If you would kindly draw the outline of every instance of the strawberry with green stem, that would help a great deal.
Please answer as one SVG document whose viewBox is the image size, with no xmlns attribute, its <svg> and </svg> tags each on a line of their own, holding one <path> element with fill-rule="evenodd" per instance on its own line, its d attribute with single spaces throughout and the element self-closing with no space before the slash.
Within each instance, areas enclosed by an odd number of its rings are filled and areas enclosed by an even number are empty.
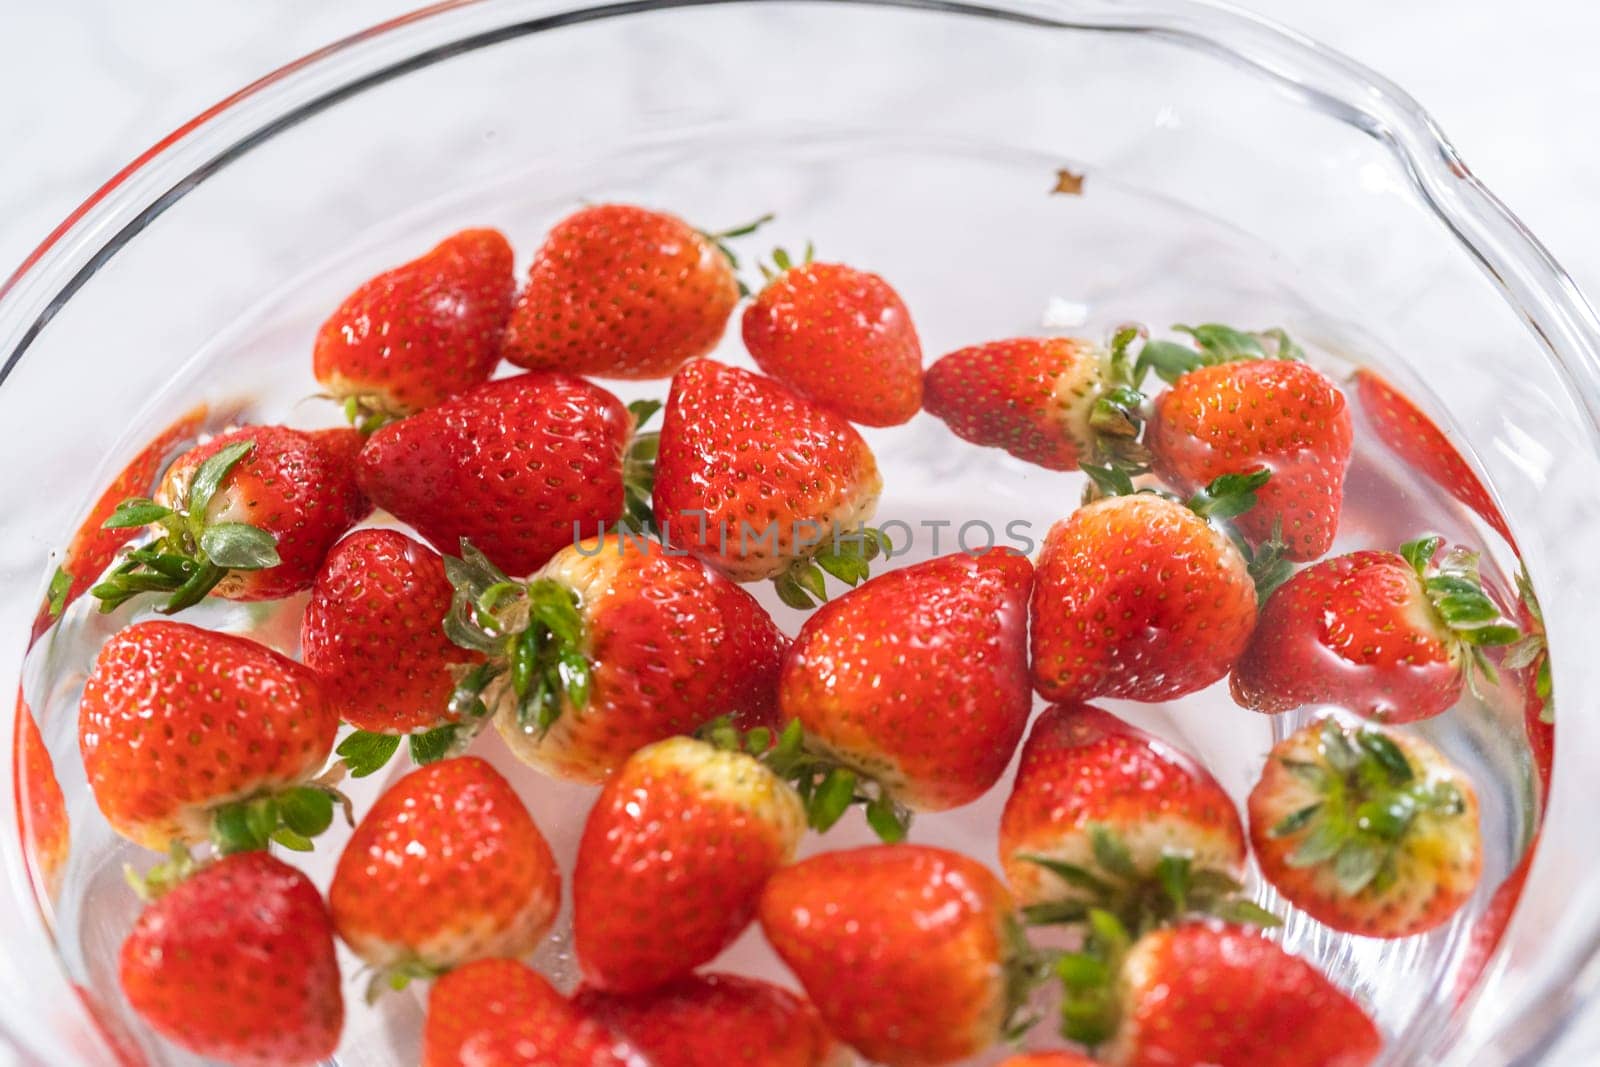
<svg viewBox="0 0 1600 1067">
<path fill-rule="evenodd" d="M 1525 730 L 1536 773 L 1539 779 L 1542 799 L 1547 798 L 1554 757 L 1554 721 L 1553 679 L 1543 612 L 1525 565 L 1519 569 L 1515 579 L 1518 592 L 1517 615 L 1523 636 L 1507 648 L 1502 663 L 1504 668 L 1515 673 L 1521 684 Z"/>
</svg>

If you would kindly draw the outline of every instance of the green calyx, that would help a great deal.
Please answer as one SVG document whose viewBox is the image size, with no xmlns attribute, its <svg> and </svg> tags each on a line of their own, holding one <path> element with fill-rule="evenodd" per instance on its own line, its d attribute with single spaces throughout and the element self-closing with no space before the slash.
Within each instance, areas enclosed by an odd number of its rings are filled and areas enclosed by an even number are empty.
<svg viewBox="0 0 1600 1067">
<path fill-rule="evenodd" d="M 405 417 L 411 412 L 395 409 L 381 397 L 374 394 L 351 395 L 343 399 L 342 406 L 345 417 L 362 436 L 369 436 L 382 426 Z"/>
<path fill-rule="evenodd" d="M 1135 372 L 1140 380 L 1151 371 L 1170 385 L 1192 370 L 1234 361 L 1274 359 L 1304 360 L 1304 352 L 1280 327 L 1256 332 L 1245 332 L 1226 325 L 1212 323 L 1195 326 L 1175 325 L 1173 330 L 1190 335 L 1195 346 L 1175 342 L 1154 340 L 1147 342 L 1141 350 Z"/>
<path fill-rule="evenodd" d="M 732 270 L 736 273 L 740 268 L 740 261 L 727 242 L 731 239 L 747 236 L 754 233 L 775 218 L 775 214 L 768 212 L 750 222 L 724 230 L 712 232 L 700 231 L 701 236 L 712 242 L 725 259 Z M 740 297 L 747 297 L 751 295 L 751 291 L 743 280 L 736 277 Z"/>
<path fill-rule="evenodd" d="M 1351 896 L 1368 889 L 1381 894 L 1397 879 L 1396 859 L 1415 823 L 1422 817 L 1446 818 L 1462 814 L 1465 809 L 1462 796 L 1452 784 L 1420 777 L 1402 749 L 1386 733 L 1371 727 L 1348 729 L 1331 719 L 1324 721 L 1318 735 L 1318 757 L 1314 762 L 1279 758 L 1281 766 L 1316 792 L 1317 800 L 1283 817 L 1268 831 L 1272 838 L 1292 838 L 1296 844 L 1286 861 L 1292 868 L 1330 866 L 1340 891 Z"/>
<path fill-rule="evenodd" d="M 1102 389 L 1090 408 L 1088 423 L 1093 434 L 1092 447 L 1094 464 L 1116 470 L 1129 477 L 1148 472 L 1150 463 L 1150 452 L 1139 440 L 1144 424 L 1145 397 L 1141 389 L 1141 377 L 1130 354 L 1130 346 L 1142 335 L 1139 326 L 1124 326 L 1113 333 L 1101 371 Z"/>
<path fill-rule="evenodd" d="M 765 282 L 770 283 L 788 271 L 798 266 L 805 266 L 814 262 L 815 254 L 814 245 L 808 241 L 798 261 L 783 247 L 775 247 L 771 253 L 772 265 L 762 262 L 757 264 Z"/>
<path fill-rule="evenodd" d="M 659 451 L 660 431 L 640 431 L 662 407 L 662 402 L 655 400 L 638 400 L 627 405 L 633 421 L 633 432 L 624 454 L 623 469 L 624 491 L 624 512 L 619 524 L 630 532 L 659 535 L 654 515 L 652 499 L 655 476 L 655 464 Z"/>
<path fill-rule="evenodd" d="M 275 793 L 260 795 L 222 805 L 212 811 L 211 842 L 218 855 L 262 850 L 275 843 L 293 851 L 312 851 L 314 838 L 326 831 L 332 823 L 336 804 L 343 807 L 347 821 L 353 824 L 350 802 L 336 788 L 319 783 L 308 783 Z"/>
<path fill-rule="evenodd" d="M 399 749 L 402 741 L 406 743 L 410 757 L 415 765 L 422 766 L 444 759 L 464 749 L 476 732 L 465 730 L 460 723 L 452 722 L 435 728 L 406 735 L 385 734 L 356 729 L 349 733 L 334 750 L 349 775 L 357 779 L 367 777 L 386 766 Z"/>
<path fill-rule="evenodd" d="M 1117 984 L 1123 961 L 1133 941 L 1127 928 L 1117 916 L 1103 909 L 1091 908 L 1085 916 L 1083 945 L 1079 951 L 1062 954 L 1054 960 L 1052 969 L 1062 988 L 1060 1007 L 1062 1035 L 1069 1040 L 1093 1048 L 1109 1040 L 1116 1032 L 1121 1015 Z"/>
<path fill-rule="evenodd" d="M 141 874 L 134 869 L 130 863 L 123 866 L 124 879 L 141 901 L 148 902 L 158 899 L 199 869 L 201 865 L 183 842 L 174 839 L 169 846 L 166 860 L 153 866 Z"/>
<path fill-rule="evenodd" d="M 1483 589 L 1478 568 L 1479 554 L 1458 546 L 1449 549 L 1434 563 L 1444 540 L 1436 535 L 1429 535 L 1403 544 L 1398 552 L 1416 572 L 1437 619 L 1448 634 L 1456 652 L 1465 657 L 1467 680 L 1475 689 L 1478 676 L 1495 685 L 1498 675 L 1482 649 L 1488 647 L 1511 645 L 1523 636 L 1518 626 L 1505 616 Z"/>
<path fill-rule="evenodd" d="M 828 599 L 825 575 L 831 575 L 852 588 L 870 576 L 870 562 L 881 555 L 887 557 L 892 553 L 892 543 L 883 531 L 870 527 L 863 527 L 849 532 L 837 532 L 810 555 L 796 560 L 783 572 L 772 579 L 780 599 L 787 605 L 800 610 L 808 610 Z"/>
<path fill-rule="evenodd" d="M 402 991 L 413 981 L 428 981 L 441 977 L 447 969 L 413 959 L 372 970 L 364 992 L 364 1002 L 370 1006 L 376 1004 L 385 993 Z"/>
<path fill-rule="evenodd" d="M 1527 632 L 1507 649 L 1502 662 L 1505 667 L 1512 670 L 1530 670 L 1534 672 L 1534 692 L 1542 704 L 1539 715 L 1542 722 L 1549 724 L 1554 723 L 1554 709 L 1551 667 L 1543 614 L 1529 575 L 1524 565 L 1517 573 L 1516 582 L 1519 598 L 1531 623 Z"/>
<path fill-rule="evenodd" d="M 230 522 L 210 523 L 206 511 L 225 478 L 254 447 L 254 441 L 239 441 L 217 452 L 199 465 L 177 510 L 138 496 L 124 500 L 102 525 L 106 529 L 127 529 L 153 525 L 162 532 L 156 540 L 125 552 L 123 561 L 89 592 L 99 600 L 101 612 L 110 612 L 141 593 L 151 592 L 171 594 L 158 610 L 169 615 L 200 602 L 230 571 L 249 571 L 275 567 L 280 561 L 275 536 L 254 525 Z"/>
</svg>

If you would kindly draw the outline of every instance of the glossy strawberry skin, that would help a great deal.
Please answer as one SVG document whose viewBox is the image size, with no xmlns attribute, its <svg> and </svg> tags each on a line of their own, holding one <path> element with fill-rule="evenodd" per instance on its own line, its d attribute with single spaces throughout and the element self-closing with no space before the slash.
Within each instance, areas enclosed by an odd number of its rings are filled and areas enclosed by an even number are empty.
<svg viewBox="0 0 1600 1067">
<path fill-rule="evenodd" d="M 230 572 L 212 589 L 212 595 L 235 601 L 275 600 L 309 588 L 333 544 L 370 511 L 348 459 L 350 453 L 338 443 L 354 431 L 340 430 L 338 439 L 277 426 L 249 426 L 222 434 L 178 456 L 166 473 L 154 498 L 172 508 L 180 505 L 199 467 L 213 455 L 238 442 L 253 441 L 253 447 L 224 478 L 206 510 L 207 523 L 237 522 L 257 526 L 275 537 L 280 564 L 259 570 Z"/>
<path fill-rule="evenodd" d="M 1151 494 L 1107 498 L 1081 508 L 1050 529 L 1039 556 L 1031 606 L 1032 673 L 1036 690 L 1051 701 L 1087 700 L 1099 696 L 1160 702 L 1200 690 L 1225 676 L 1245 646 L 1256 620 L 1256 592 L 1245 562 L 1228 538 L 1182 505 Z"/>
<path fill-rule="evenodd" d="M 632 420 L 623 405 L 606 390 L 565 374 L 527 374 L 482 384 L 428 410 L 375 431 L 360 455 L 360 482 L 376 504 L 412 526 L 439 551 L 455 555 L 465 537 L 509 574 L 529 574 L 583 531 L 585 536 L 619 518 L 623 507 L 622 457 Z"/>
<path fill-rule="evenodd" d="M 745 1067 L 842 1067 L 843 1052 L 823 1025 L 816 1011 L 805 999 L 770 983 L 735 975 L 707 974 L 686 977 L 648 993 L 619 996 L 585 988 L 574 999 L 579 1009 L 621 1035 L 650 1060 L 652 1067 L 700 1067 L 710 1064 Z"/>
<path fill-rule="evenodd" d="M 1104 1051 L 1105 1062 L 1121 1067 L 1171 1067 L 1178 1064 L 1237 1064 L 1255 1067 L 1364 1067 L 1375 1059 L 1383 1044 L 1378 1031 L 1362 1009 L 1307 962 L 1286 952 L 1257 932 L 1236 927 L 1194 923 L 1149 932 L 1136 943 L 1125 960 L 1120 992 L 1124 1013 L 1120 1031 Z"/>
<path fill-rule="evenodd" d="M 39 732 L 37 722 L 18 691 L 14 747 L 15 759 L 15 798 L 20 837 L 28 864 L 51 899 L 56 898 L 70 845 L 70 824 L 63 793 L 49 753 Z"/>
<path fill-rule="evenodd" d="M 1004 1060 L 998 1067 L 1097 1067 L 1097 1062 L 1079 1053 L 1067 1051 L 1048 1051 L 1021 1054 Z"/>
<path fill-rule="evenodd" d="M 347 536 L 330 552 L 315 582 L 302 620 L 301 641 L 305 665 L 317 672 L 343 720 L 362 730 L 402 734 L 425 730 L 449 721 L 448 705 L 456 683 L 451 668 L 480 662 L 482 655 L 459 648 L 445 636 L 442 625 L 453 594 L 440 557 L 429 548 L 394 530 L 362 529 Z"/>
<path fill-rule="evenodd" d="M 833 410 L 855 423 L 877 427 L 895 426 L 910 420 L 922 406 L 923 381 L 921 348 L 908 310 L 896 291 L 878 275 L 837 264 L 811 262 L 784 270 L 755 297 L 742 314 L 742 334 L 747 349 L 761 370 L 808 398 Z"/>
<path fill-rule="evenodd" d="M 1033 568 L 1024 557 L 998 548 L 978 557 L 957 553 L 888 572 L 825 604 L 808 619 L 785 658 L 779 686 L 779 705 L 785 719 L 799 719 L 810 743 L 881 782 L 899 802 L 924 811 L 944 810 L 972 802 L 996 784 L 1020 741 L 1032 704 L 1027 664 L 1026 613 Z"/>
<path fill-rule="evenodd" d="M 343 1021 L 343 1005 L 331 926 L 321 898 L 306 876 L 264 852 L 245 852 L 219 859 L 146 907 L 120 951 L 120 981 L 131 1006 L 158 1032 L 197 1055 L 240 1065 L 313 1064 L 333 1055 Z"/>
<path fill-rule="evenodd" d="M 1337 704 L 1366 717 L 1397 724 L 1440 715 L 1459 700 L 1464 680 L 1462 665 L 1445 640 L 1416 571 L 1404 558 L 1392 552 L 1361 551 L 1324 560 L 1295 574 L 1268 598 L 1250 643 L 1234 669 L 1231 685 L 1236 700 L 1246 707 L 1274 714 L 1313 704 Z"/>
<path fill-rule="evenodd" d="M 774 577 L 809 550 L 797 542 L 814 537 L 810 549 L 831 543 L 832 533 L 853 531 L 871 517 L 882 483 L 873 454 L 846 419 L 814 404 L 771 379 L 706 359 L 683 366 L 674 379 L 663 420 L 654 488 L 655 517 L 672 544 L 701 556 L 739 582 Z"/>
<path fill-rule="evenodd" d="M 769 880 L 760 905 L 760 919 L 767 939 L 799 980 L 832 1033 L 870 1059 L 894 1067 L 955 1062 L 980 1053 L 998 1040 L 1006 1015 L 1005 945 L 1014 905 L 1005 887 L 982 864 L 942 849 L 911 845 L 885 845 L 821 854 L 781 870 Z"/>
<path fill-rule="evenodd" d="M 137 622 L 112 636 L 100 649 L 80 701 L 79 742 L 88 780 L 102 813 L 120 834 L 147 848 L 162 850 L 175 838 L 190 842 L 204 841 L 210 829 L 210 810 L 225 802 L 307 780 L 321 769 L 330 754 L 338 725 L 337 715 L 312 671 L 248 639 L 163 620 Z"/>
<path fill-rule="evenodd" d="M 586 823 L 573 874 L 573 943 L 587 983 L 623 993 L 647 990 L 682 976 L 726 949 L 753 919 L 762 887 L 771 874 L 790 860 L 806 827 L 806 814 L 795 791 L 752 757 L 679 736 L 642 748 L 608 781 Z"/>
<path fill-rule="evenodd" d="M 535 970 L 513 959 L 484 959 L 458 968 L 435 982 L 430 992 L 422 1045 L 421 1067 L 646 1067 L 642 1059 L 604 1026 L 583 1014 Z"/>
<path fill-rule="evenodd" d="M 1231 799 L 1213 777 L 1190 756 L 1099 708 L 1083 704 L 1055 704 L 1037 718 L 1025 746 L 1015 781 L 1002 814 L 999 836 L 999 858 L 1013 893 L 1023 906 L 1075 897 L 1078 891 L 1023 856 L 1042 856 L 1094 870 L 1091 828 L 1104 827 L 1126 845 L 1139 872 L 1151 875 L 1164 854 L 1186 855 L 1195 869 L 1218 871 L 1237 880 L 1242 878 L 1247 857 L 1243 827 Z"/>
<path fill-rule="evenodd" d="M 546 734 L 521 729 L 509 707 L 496 716 L 497 727 L 517 757 L 559 778 L 601 783 L 638 749 L 672 735 L 690 733 L 719 715 L 732 713 L 742 729 L 774 724 L 777 672 L 787 640 L 755 598 L 702 562 L 641 538 L 612 535 L 563 549 L 540 573 L 571 589 L 579 598 L 592 677 L 588 706 L 580 710 L 567 705 Z"/>
<path fill-rule="evenodd" d="M 1154 471 L 1179 493 L 1193 494 L 1221 475 L 1271 469 L 1272 477 L 1258 492 L 1256 506 L 1233 520 L 1243 535 L 1255 545 L 1269 540 L 1280 520 L 1287 559 L 1303 561 L 1319 558 L 1332 546 L 1343 501 L 1343 484 L 1352 444 L 1351 418 L 1344 396 L 1331 380 L 1307 364 L 1289 360 L 1259 360 L 1224 363 L 1191 371 L 1157 398 L 1144 441 L 1152 453 Z"/>
<path fill-rule="evenodd" d="M 556 225 L 534 257 L 527 284 L 516 302 L 506 336 L 505 355 L 510 362 L 529 369 L 628 379 L 668 377 L 685 361 L 709 352 L 716 345 L 739 298 L 738 284 L 727 258 L 711 240 L 675 216 L 628 205 L 606 204 L 585 207 Z"/>
<path fill-rule="evenodd" d="M 339 861 L 328 894 L 338 934 L 365 962 L 380 967 L 416 962 L 443 969 L 488 956 L 518 957 L 531 953 L 547 933 L 560 904 L 561 876 L 547 843 L 511 785 L 486 762 L 473 756 L 432 763 L 403 777 L 376 801 L 353 833 Z"/>
<path fill-rule="evenodd" d="M 512 250 L 504 235 L 493 229 L 467 229 L 453 235 L 422 256 L 372 278 L 354 291 L 319 329 L 312 353 L 315 378 L 334 396 L 369 398 L 390 415 L 406 415 L 430 406 L 488 379 L 499 361 L 502 337 L 516 292 Z"/>
<path fill-rule="evenodd" d="M 1092 455 L 1093 435 L 1089 422 L 1090 409 L 1101 386 L 1103 353 L 1091 343 L 1071 338 L 1018 338 L 987 343 L 955 351 L 937 360 L 926 372 L 924 407 L 947 424 L 956 435 L 974 444 L 1001 448 L 1016 458 L 1056 471 L 1077 470 L 1080 460 Z"/>
</svg>

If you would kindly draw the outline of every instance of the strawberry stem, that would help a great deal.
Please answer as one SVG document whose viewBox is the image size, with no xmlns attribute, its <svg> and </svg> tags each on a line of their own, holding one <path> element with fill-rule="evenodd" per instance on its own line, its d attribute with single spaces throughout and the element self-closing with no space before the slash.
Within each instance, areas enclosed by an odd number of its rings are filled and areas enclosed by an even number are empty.
<svg viewBox="0 0 1600 1067">
<path fill-rule="evenodd" d="M 870 562 L 880 555 L 891 556 L 894 547 L 884 531 L 870 527 L 862 527 L 850 532 L 835 532 L 829 542 L 820 547 L 811 556 L 797 560 L 786 570 L 773 579 L 776 592 L 786 605 L 801 610 L 809 610 L 817 604 L 828 600 L 825 575 L 831 575 L 852 588 L 870 576 Z"/>
</svg>

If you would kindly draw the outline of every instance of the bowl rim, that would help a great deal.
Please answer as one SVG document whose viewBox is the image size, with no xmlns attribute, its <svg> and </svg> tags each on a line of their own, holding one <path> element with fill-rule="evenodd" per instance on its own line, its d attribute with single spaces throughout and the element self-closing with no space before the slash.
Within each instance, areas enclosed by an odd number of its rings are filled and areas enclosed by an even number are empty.
<svg viewBox="0 0 1600 1067">
<path fill-rule="evenodd" d="M 273 70 L 206 108 L 140 153 L 74 208 L 0 284 L 0 388 L 52 317 L 103 264 L 201 181 L 280 131 L 368 88 L 464 52 L 547 29 L 659 10 L 772 3 L 868 6 L 981 17 L 1046 28 L 1149 35 L 1211 55 L 1249 73 L 1308 108 L 1330 116 L 1376 139 L 1396 160 L 1421 201 L 1479 265 L 1531 331 L 1582 410 L 1594 439 L 1600 442 L 1600 316 L 1549 251 L 1469 169 L 1435 120 L 1409 93 L 1365 65 L 1265 17 L 1215 0 L 615 0 L 443 0 L 352 33 Z M 1505 1048 L 1524 1055 L 1549 1044 L 1576 1016 L 1580 975 L 1600 954 L 1600 926 L 1594 927 L 1585 944 L 1518 996 Z M 4 850 L 7 881 L 19 895 L 35 888 L 10 848 Z M 12 788 L 0 788 L 0 805 L 17 805 Z M 0 787 L 15 767 L 0 760 Z"/>
</svg>

